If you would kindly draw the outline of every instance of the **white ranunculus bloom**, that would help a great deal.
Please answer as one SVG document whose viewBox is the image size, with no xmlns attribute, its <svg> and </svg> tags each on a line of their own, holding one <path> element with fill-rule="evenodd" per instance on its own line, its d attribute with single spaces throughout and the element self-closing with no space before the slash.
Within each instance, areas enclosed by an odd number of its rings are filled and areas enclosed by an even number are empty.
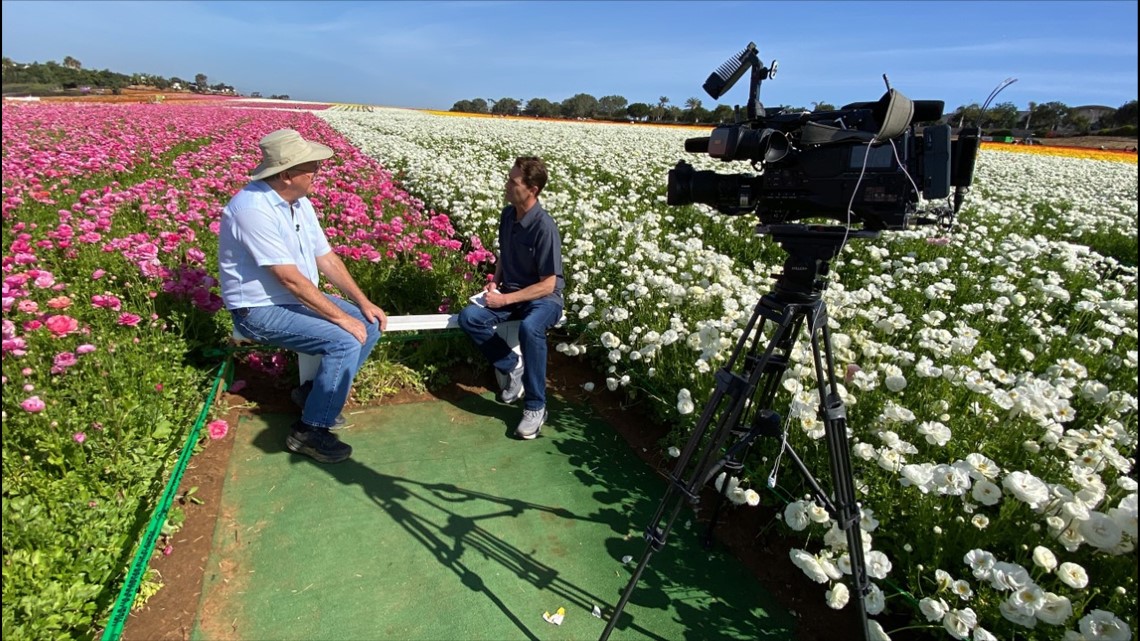
<svg viewBox="0 0 1140 641">
<path fill-rule="evenodd" d="M 987 630 L 979 626 L 974 628 L 972 636 L 973 641 L 999 641 L 998 638 Z"/>
<path fill-rule="evenodd" d="M 972 609 L 967 607 L 961 610 L 949 610 L 942 619 L 943 626 L 952 637 L 956 639 L 968 639 L 971 631 L 977 624 L 977 617 L 975 613 Z"/>
<path fill-rule="evenodd" d="M 903 465 L 900 471 L 900 482 L 904 487 L 909 486 L 914 486 L 924 493 L 928 492 L 932 489 L 933 483 L 933 466 L 928 463 L 923 464 L 911 464 Z"/>
<path fill-rule="evenodd" d="M 677 411 L 682 415 L 686 415 L 690 414 L 695 410 L 695 406 L 692 400 L 691 395 L 688 389 L 682 389 L 678 392 L 677 399 Z"/>
<path fill-rule="evenodd" d="M 1030 583 L 1015 590 L 1009 597 L 1010 604 L 1015 607 L 1024 614 L 1034 614 L 1044 605 L 1045 591 L 1036 584 Z"/>
<path fill-rule="evenodd" d="M 884 384 L 887 389 L 892 392 L 900 392 L 907 387 L 907 380 L 901 373 L 893 376 L 887 376 L 884 380 Z"/>
<path fill-rule="evenodd" d="M 885 596 L 881 589 L 875 584 L 871 582 L 869 591 L 864 600 L 866 611 L 868 615 L 873 616 L 882 612 L 885 607 Z"/>
<path fill-rule="evenodd" d="M 1033 551 L 1032 557 L 1036 565 L 1050 572 L 1057 568 L 1058 562 L 1052 551 L 1042 546 L 1036 546 Z"/>
<path fill-rule="evenodd" d="M 940 446 L 944 446 L 950 441 L 952 434 L 950 429 L 942 423 L 937 421 L 925 421 L 918 426 L 917 432 L 925 437 L 926 441 L 931 444 Z"/>
<path fill-rule="evenodd" d="M 988 480 L 983 478 L 983 479 L 976 481 L 971 491 L 971 496 L 979 503 L 986 506 L 996 505 L 1001 500 L 1002 494 L 1000 488 L 995 484 Z"/>
<path fill-rule="evenodd" d="M 999 590 L 1017 590 L 1028 585 L 1032 582 L 1028 571 L 1019 564 L 999 561 L 994 564 L 989 574 L 989 580 L 992 588 Z"/>
<path fill-rule="evenodd" d="M 1131 631 L 1127 623 L 1118 618 L 1112 612 L 1096 609 L 1081 618 L 1078 624 L 1078 629 L 1087 641 L 1131 641 Z"/>
<path fill-rule="evenodd" d="M 739 487 L 739 479 L 734 476 L 728 478 L 726 472 L 722 472 L 715 478 L 714 485 L 718 492 L 722 491 L 726 494 L 730 494 Z M 725 487 L 726 477 L 727 479 L 727 487 Z"/>
<path fill-rule="evenodd" d="M 868 630 L 869 636 L 868 641 L 891 641 L 889 636 L 878 622 L 873 620 L 868 620 Z"/>
<path fill-rule="evenodd" d="M 811 521 L 820 524 L 828 522 L 830 520 L 830 516 L 828 512 L 824 507 L 812 502 L 807 509 L 807 514 Z"/>
<path fill-rule="evenodd" d="M 991 481 L 997 478 L 1000 471 L 999 466 L 992 460 L 982 454 L 972 453 L 965 458 L 965 462 L 969 465 L 971 477 L 977 481 L 983 478 Z"/>
<path fill-rule="evenodd" d="M 1026 614 L 1008 599 L 1004 599 L 999 605 L 999 610 L 1003 617 L 1013 623 L 1031 629 L 1036 627 L 1038 620 L 1031 614 Z"/>
<path fill-rule="evenodd" d="M 1089 578 L 1087 573 L 1083 567 L 1075 563 L 1069 562 L 1062 562 L 1056 572 L 1058 578 L 1064 583 L 1070 587 L 1077 589 L 1084 589 L 1088 584 Z"/>
<path fill-rule="evenodd" d="M 1067 597 L 1057 595 L 1051 592 L 1046 592 L 1043 598 L 1043 602 L 1040 608 L 1035 612 L 1035 616 L 1044 623 L 1051 625 L 1064 625 L 1073 614 L 1072 604 Z"/>
<path fill-rule="evenodd" d="M 827 583 L 829 580 L 827 575 L 817 557 L 803 550 L 796 549 L 792 549 L 789 554 L 794 565 L 803 571 L 808 578 L 818 583 Z"/>
<path fill-rule="evenodd" d="M 892 564 L 886 554 L 878 550 L 873 550 L 865 555 L 865 563 L 868 575 L 873 578 L 878 579 L 885 579 L 892 568 Z"/>
<path fill-rule="evenodd" d="M 847 604 L 849 600 L 850 594 L 849 590 L 845 583 L 837 582 L 825 594 L 827 604 L 830 608 L 838 610 L 844 608 Z"/>
<path fill-rule="evenodd" d="M 1114 520 L 1124 533 L 1133 539 L 1137 539 L 1137 493 L 1134 492 L 1121 500 L 1117 507 L 1112 508 L 1108 511 L 1108 515 Z"/>
<path fill-rule="evenodd" d="M 992 553 L 981 549 L 973 549 L 966 554 L 963 560 L 971 569 L 974 577 L 980 580 L 988 579 L 991 572 L 996 563 L 996 559 Z"/>
<path fill-rule="evenodd" d="M 807 512 L 808 502 L 802 500 L 789 503 L 785 508 L 784 513 L 784 522 L 792 529 L 796 531 L 802 531 L 809 525 L 810 519 Z"/>
<path fill-rule="evenodd" d="M 1111 550 L 1120 544 L 1123 535 L 1123 531 L 1117 522 L 1107 515 L 1100 512 L 1092 511 L 1087 520 L 1078 523 L 1077 527 L 1086 542 L 1102 550 Z"/>
<path fill-rule="evenodd" d="M 950 608 L 944 600 L 927 597 L 921 600 L 919 604 L 919 609 L 926 618 L 927 622 L 940 622 Z"/>
<path fill-rule="evenodd" d="M 1035 509 L 1042 508 L 1049 499 L 1049 493 L 1048 486 L 1038 478 L 1028 472 L 1017 471 L 1009 474 L 1003 480 L 1003 487 L 1016 497 Z"/>
<path fill-rule="evenodd" d="M 953 578 L 947 571 L 938 568 L 935 572 L 935 576 L 937 591 L 941 591 L 949 589 L 953 582 Z"/>
</svg>

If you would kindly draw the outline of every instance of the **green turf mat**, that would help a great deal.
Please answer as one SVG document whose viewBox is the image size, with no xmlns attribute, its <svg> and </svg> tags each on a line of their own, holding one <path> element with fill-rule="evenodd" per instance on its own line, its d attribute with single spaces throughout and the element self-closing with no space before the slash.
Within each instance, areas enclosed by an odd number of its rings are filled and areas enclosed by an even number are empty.
<svg viewBox="0 0 1140 641">
<path fill-rule="evenodd" d="M 326 466 L 283 450 L 283 443 L 293 416 L 263 415 L 239 422 L 193 639 L 399 639 L 403 640 L 498 639 L 598 639 L 606 622 L 592 615 L 594 605 L 611 612 L 646 546 L 642 534 L 664 491 L 664 483 L 634 455 L 615 432 L 586 408 L 550 400 L 551 417 L 538 440 L 521 442 L 509 436 L 521 410 L 499 404 L 490 395 L 466 397 L 456 404 L 440 401 L 373 408 L 348 415 L 354 425 L 340 433 L 355 451 L 347 462 Z M 724 554 L 706 551 L 697 544 L 697 528 L 683 512 L 665 549 L 654 556 L 611 639 L 791 639 L 792 620 L 744 569 Z M 542 619 L 561 606 L 567 611 L 560 627 Z"/>
</svg>

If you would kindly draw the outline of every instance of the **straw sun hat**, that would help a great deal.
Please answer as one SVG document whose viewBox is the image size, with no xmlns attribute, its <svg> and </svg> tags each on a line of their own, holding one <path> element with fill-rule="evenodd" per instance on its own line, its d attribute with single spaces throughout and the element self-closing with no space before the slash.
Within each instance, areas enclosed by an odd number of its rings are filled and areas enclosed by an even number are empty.
<svg viewBox="0 0 1140 641">
<path fill-rule="evenodd" d="M 259 144 L 263 157 L 261 163 L 250 172 L 250 180 L 260 180 L 301 164 L 330 158 L 335 154 L 330 147 L 303 139 L 299 133 L 291 129 L 282 129 L 268 134 L 260 140 Z"/>
</svg>

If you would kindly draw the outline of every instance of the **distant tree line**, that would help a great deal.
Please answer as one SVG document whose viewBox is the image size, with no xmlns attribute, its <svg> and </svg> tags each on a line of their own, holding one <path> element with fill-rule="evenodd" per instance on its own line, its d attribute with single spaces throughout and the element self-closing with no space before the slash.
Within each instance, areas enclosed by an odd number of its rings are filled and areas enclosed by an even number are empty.
<svg viewBox="0 0 1140 641">
<path fill-rule="evenodd" d="M 480 98 L 458 101 L 450 108 L 452 112 L 549 118 L 640 121 L 705 124 L 731 122 L 736 119 L 734 108 L 720 103 L 709 111 L 698 97 L 690 97 L 681 105 L 671 104 L 669 97 L 661 96 L 655 104 L 630 103 L 622 96 L 614 95 L 598 98 L 581 92 L 560 102 L 553 102 L 544 98 L 533 98 L 527 101 L 506 97 L 497 100 Z M 983 111 L 977 103 L 959 107 L 940 120 L 954 126 L 979 125 L 986 131 L 1022 129 L 1037 132 L 1041 135 L 1059 131 L 1086 133 L 1092 131 L 1123 129 L 1122 135 L 1135 135 L 1137 124 L 1137 100 L 1132 100 L 1115 109 L 1106 110 L 1094 121 L 1083 111 L 1056 101 L 1042 103 L 1030 102 L 1028 113 L 1020 111 L 1013 102 L 999 103 Z M 837 110 L 835 105 L 824 101 L 811 103 L 810 108 L 783 104 L 776 107 L 787 112 L 816 112 Z"/>
<path fill-rule="evenodd" d="M 160 90 L 182 90 L 201 93 L 214 93 L 237 94 L 232 86 L 222 83 L 209 84 L 207 74 L 197 73 L 192 81 L 176 77 L 166 78 L 155 74 L 137 73 L 129 75 L 104 69 L 100 70 L 84 69 L 82 62 L 68 55 L 61 64 L 55 61 L 25 63 L 15 62 L 7 57 L 2 57 L 2 82 L 5 92 L 12 90 L 34 93 L 69 92 L 89 90 L 109 90 L 114 94 L 129 86 L 136 85 L 153 87 Z"/>
</svg>

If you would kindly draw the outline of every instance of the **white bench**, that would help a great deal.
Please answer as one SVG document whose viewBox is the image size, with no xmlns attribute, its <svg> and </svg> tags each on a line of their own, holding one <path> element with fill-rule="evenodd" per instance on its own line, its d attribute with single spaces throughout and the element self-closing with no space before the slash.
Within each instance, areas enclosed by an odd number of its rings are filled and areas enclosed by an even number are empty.
<svg viewBox="0 0 1140 641">
<path fill-rule="evenodd" d="M 399 332 L 426 331 L 458 328 L 458 314 L 425 314 L 425 315 L 388 316 L 387 328 L 385 334 Z M 298 352 L 299 383 L 302 384 L 314 378 L 322 357 Z M 496 333 L 522 358 L 518 338 L 518 328 L 520 321 L 508 321 L 496 326 Z M 256 343 L 242 334 L 235 326 L 231 337 L 236 344 Z M 565 320 L 564 316 L 559 322 L 560 326 Z"/>
</svg>

